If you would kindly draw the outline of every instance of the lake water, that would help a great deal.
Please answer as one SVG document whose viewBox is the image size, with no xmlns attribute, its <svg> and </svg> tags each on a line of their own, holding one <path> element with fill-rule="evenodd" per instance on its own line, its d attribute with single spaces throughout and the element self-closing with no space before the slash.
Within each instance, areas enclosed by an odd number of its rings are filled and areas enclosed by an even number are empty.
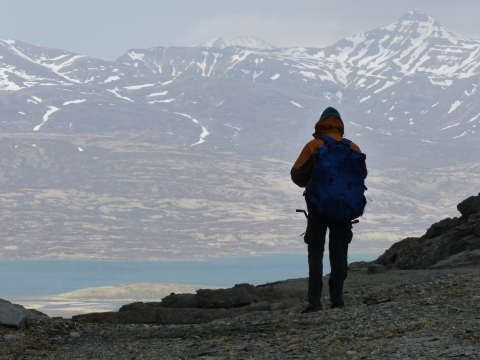
<svg viewBox="0 0 480 360">
<path fill-rule="evenodd" d="M 308 276 L 307 254 L 277 254 L 242 257 L 216 258 L 194 261 L 148 262 L 126 261 L 57 260 L 0 260 L 0 298 L 5 297 L 11 298 L 16 297 L 53 295 L 85 288 L 115 285 L 130 283 L 171 283 L 228 287 L 241 283 L 249 283 L 255 285 L 276 281 Z M 380 254 L 378 253 L 349 253 L 349 262 L 375 260 Z M 324 256 L 324 275 L 330 271 L 328 254 Z"/>
</svg>

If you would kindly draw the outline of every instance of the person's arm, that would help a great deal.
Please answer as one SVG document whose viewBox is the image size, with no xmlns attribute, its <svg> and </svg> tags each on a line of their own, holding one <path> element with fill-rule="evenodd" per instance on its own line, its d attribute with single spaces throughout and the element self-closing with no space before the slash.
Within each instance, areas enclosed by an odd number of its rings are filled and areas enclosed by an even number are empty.
<svg viewBox="0 0 480 360">
<path fill-rule="evenodd" d="M 316 159 L 318 152 L 318 148 L 323 145 L 323 140 L 312 140 L 304 147 L 297 160 L 293 166 L 291 170 L 291 178 L 294 183 L 298 186 L 303 188 L 307 186 L 311 178 Z"/>
</svg>

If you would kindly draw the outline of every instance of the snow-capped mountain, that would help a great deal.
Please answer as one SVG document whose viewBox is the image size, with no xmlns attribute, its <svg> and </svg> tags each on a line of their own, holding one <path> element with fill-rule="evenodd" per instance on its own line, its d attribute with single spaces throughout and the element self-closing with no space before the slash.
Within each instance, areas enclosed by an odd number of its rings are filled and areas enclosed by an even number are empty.
<svg viewBox="0 0 480 360">
<path fill-rule="evenodd" d="M 9 242 L 8 249 L 28 249 L 28 256 L 45 256 L 46 249 L 68 249 L 79 232 L 85 235 L 84 256 L 106 241 L 117 249 L 118 258 L 128 258 L 133 238 L 145 245 L 141 253 L 156 259 L 174 256 L 203 256 L 215 248 L 215 254 L 231 255 L 299 249 L 292 236 L 303 231 L 290 212 L 303 203 L 288 179 L 289 168 L 312 132 L 321 110 L 330 105 L 338 108 L 346 124 L 346 135 L 367 152 L 373 201 L 369 206 L 370 214 L 357 236 L 371 246 L 384 247 L 404 234 L 411 234 L 451 213 L 450 207 L 478 190 L 478 146 L 480 118 L 480 41 L 461 37 L 443 28 L 436 20 L 416 10 L 404 15 L 395 23 L 345 39 L 325 48 L 277 48 L 257 38 L 215 39 L 196 47 L 157 47 L 129 50 L 115 61 L 100 60 L 66 51 L 35 46 L 16 40 L 0 39 L 0 154 L 3 161 L 0 176 L 3 186 L 0 234 Z M 22 245 L 57 237 L 60 242 L 44 247 L 26 247 Z M 10 256 L 0 249 L 0 258 Z M 153 245 L 161 237 L 162 246 Z"/>
<path fill-rule="evenodd" d="M 278 49 L 258 38 L 214 39 L 199 47 L 156 47 L 148 49 L 131 49 L 115 62 L 94 59 L 62 50 L 47 49 L 12 40 L 0 40 L 0 89 L 11 91 L 40 86 L 61 86 L 84 85 L 99 86 L 98 92 L 119 98 L 126 92 L 150 87 L 154 88 L 169 81 L 175 82 L 184 77 L 194 76 L 232 78 L 248 80 L 293 93 L 320 98 L 347 105 L 378 118 L 397 123 L 407 131 L 428 134 L 428 141 L 452 140 L 462 137 L 475 139 L 475 129 L 480 117 L 479 87 L 480 57 L 480 40 L 465 39 L 444 28 L 434 19 L 419 11 L 413 11 L 403 16 L 395 23 L 342 40 L 326 48 L 288 48 Z M 145 99 L 130 99 L 137 102 L 150 103 Z"/>
<path fill-rule="evenodd" d="M 216 37 L 218 38 L 212 39 L 201 45 L 198 47 L 211 48 L 215 48 L 222 49 L 233 46 L 246 47 L 246 48 L 262 50 L 268 50 L 275 49 L 276 47 L 262 39 L 255 37 L 242 37 L 234 38 Z"/>
<path fill-rule="evenodd" d="M 442 27 L 437 21 L 419 10 L 404 15 L 395 23 L 342 40 L 331 46 L 322 49 L 312 48 L 260 49 L 231 46 L 223 49 L 206 46 L 193 52 L 189 49 L 156 48 L 145 50 L 132 50 L 118 61 L 140 68 L 148 68 L 155 72 L 174 78 L 193 75 L 244 79 L 264 84 L 300 94 L 322 98 L 352 106 L 376 117 L 406 125 L 411 131 L 428 133 L 432 142 L 443 138 L 454 139 L 465 136 L 472 137 L 480 112 L 477 89 L 479 85 L 480 40 L 465 39 Z"/>
</svg>

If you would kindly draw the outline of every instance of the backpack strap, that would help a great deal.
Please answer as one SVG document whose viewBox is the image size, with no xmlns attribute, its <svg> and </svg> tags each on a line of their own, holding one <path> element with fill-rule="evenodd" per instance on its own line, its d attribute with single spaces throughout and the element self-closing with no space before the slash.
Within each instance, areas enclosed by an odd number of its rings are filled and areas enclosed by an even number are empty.
<svg viewBox="0 0 480 360">
<path fill-rule="evenodd" d="M 326 135 L 318 137 L 315 139 L 319 139 L 323 141 L 325 145 L 333 144 L 336 143 L 340 143 L 348 147 L 350 147 L 350 143 L 353 142 L 349 140 L 345 138 L 344 138 L 340 141 L 338 141 L 331 137 Z"/>
<path fill-rule="evenodd" d="M 316 139 L 318 139 L 323 141 L 325 145 L 331 144 L 336 142 L 336 140 L 329 136 L 324 135 L 324 136 L 317 137 Z"/>
</svg>

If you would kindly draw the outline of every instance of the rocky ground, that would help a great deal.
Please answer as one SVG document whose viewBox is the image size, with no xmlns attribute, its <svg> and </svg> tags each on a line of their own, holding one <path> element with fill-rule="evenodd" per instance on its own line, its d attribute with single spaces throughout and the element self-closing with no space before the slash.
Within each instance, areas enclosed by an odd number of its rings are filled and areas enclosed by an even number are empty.
<svg viewBox="0 0 480 360">
<path fill-rule="evenodd" d="M 279 359 L 295 358 L 306 359 L 419 359 L 480 358 L 480 268 L 475 266 L 452 269 L 424 270 L 394 270 L 373 274 L 367 270 L 366 264 L 352 264 L 345 290 L 346 307 L 302 316 L 301 311 L 305 305 L 306 279 L 298 279 L 271 285 L 286 290 L 287 297 L 270 302 L 270 310 L 260 311 L 268 306 L 251 307 L 250 311 L 240 308 L 225 311 L 237 312 L 234 316 L 200 324 L 171 325 L 151 324 L 119 324 L 83 322 L 87 319 L 80 317 L 73 320 L 35 316 L 18 329 L 0 326 L 0 359 Z M 390 302 L 371 305 L 362 304 L 363 298 L 391 299 Z M 328 297 L 323 297 L 324 308 L 328 306 Z"/>
</svg>

